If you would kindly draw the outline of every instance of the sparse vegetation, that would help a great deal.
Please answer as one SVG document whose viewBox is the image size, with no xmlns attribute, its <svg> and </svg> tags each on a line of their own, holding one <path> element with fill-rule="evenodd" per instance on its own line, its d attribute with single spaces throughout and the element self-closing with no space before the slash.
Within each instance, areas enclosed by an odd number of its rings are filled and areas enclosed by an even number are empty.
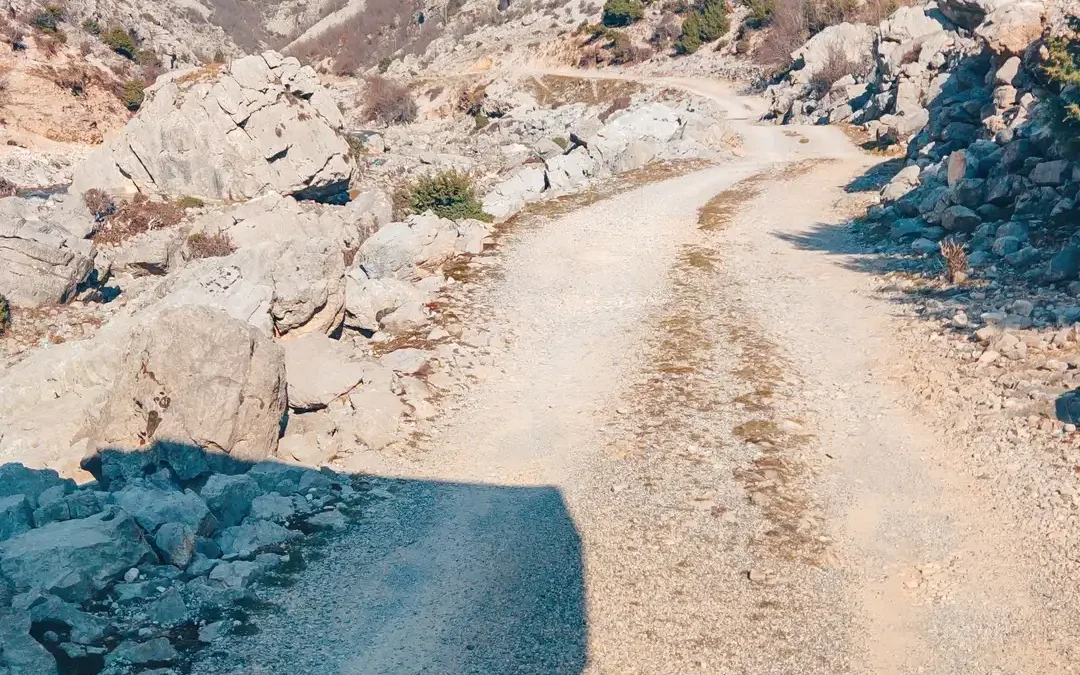
<svg viewBox="0 0 1080 675">
<path fill-rule="evenodd" d="M 141 106 L 145 99 L 145 84 L 143 80 L 136 78 L 131 78 L 124 82 L 122 88 L 121 100 L 128 109 L 132 111 L 137 111 Z"/>
<path fill-rule="evenodd" d="M 395 193 L 394 199 L 396 210 L 401 214 L 420 214 L 430 210 L 441 217 L 459 220 L 471 218 L 490 222 L 491 217 L 483 211 L 472 181 L 468 174 L 454 170 L 446 170 L 434 174 L 423 176 L 404 186 Z"/>
<path fill-rule="evenodd" d="M 1048 58 L 1041 68 L 1055 94 L 1048 98 L 1053 117 L 1052 121 L 1058 133 L 1072 145 L 1077 145 L 1077 133 L 1080 129 L 1080 41 L 1076 40 L 1055 39 L 1047 42 Z M 1080 19 L 1075 19 L 1072 26 L 1074 30 L 1080 30 Z"/>
<path fill-rule="evenodd" d="M 97 244 L 115 245 L 144 232 L 175 226 L 183 220 L 183 210 L 174 203 L 152 201 L 144 194 L 138 194 L 129 202 L 121 204 L 104 222 L 103 226 L 92 235 Z"/>
<path fill-rule="evenodd" d="M 120 27 L 113 27 L 100 36 L 103 43 L 115 52 L 129 59 L 134 60 L 136 53 L 136 45 L 134 39 L 127 30 Z"/>
<path fill-rule="evenodd" d="M 604 6 L 602 18 L 603 25 L 610 27 L 624 27 L 644 18 L 644 6 L 640 0 L 607 0 Z"/>
<path fill-rule="evenodd" d="M 658 48 L 663 49 L 668 49 L 672 47 L 680 37 L 682 33 L 682 27 L 678 17 L 674 14 L 669 14 L 663 18 L 661 22 L 657 25 L 650 39 L 651 43 Z"/>
<path fill-rule="evenodd" d="M 83 194 L 83 199 L 84 203 L 97 222 L 102 222 L 107 218 L 115 213 L 117 209 L 115 202 L 109 194 L 103 190 L 98 188 L 92 188 Z"/>
<path fill-rule="evenodd" d="M 6 298 L 2 295 L 0 295 L 0 337 L 4 336 L 10 328 L 11 322 L 11 313 L 10 306 Z"/>
<path fill-rule="evenodd" d="M 489 124 L 490 120 L 487 116 L 481 112 L 474 115 L 473 117 L 475 129 L 478 130 L 485 128 Z"/>
<path fill-rule="evenodd" d="M 210 235 L 202 233 L 194 233 L 188 237 L 187 242 L 189 254 L 192 259 L 200 259 L 216 257 L 225 257 L 235 252 L 236 248 L 228 235 L 219 233 Z"/>
<path fill-rule="evenodd" d="M 97 36 L 101 34 L 102 30 L 101 25 L 94 19 L 88 18 L 82 22 L 82 26 L 84 30 L 92 35 Z"/>
<path fill-rule="evenodd" d="M 10 77 L 8 72 L 4 71 L 0 73 L 0 108 L 10 102 L 11 86 Z"/>
<path fill-rule="evenodd" d="M 564 151 L 570 146 L 569 140 L 564 137 L 558 136 L 550 139 Z"/>
<path fill-rule="evenodd" d="M 394 60 L 388 56 L 384 56 L 379 59 L 378 64 L 378 72 L 382 74 L 386 73 Z"/>
<path fill-rule="evenodd" d="M 52 80 L 61 88 L 70 91 L 73 95 L 78 96 L 83 95 L 89 87 L 91 83 L 91 78 L 85 69 L 74 65 L 69 65 L 55 72 L 57 73 Z"/>
<path fill-rule="evenodd" d="M 408 88 L 400 84 L 379 76 L 368 78 L 363 109 L 363 118 L 367 121 L 373 121 L 388 125 L 406 124 L 415 121 L 417 114 L 417 105 Z"/>
<path fill-rule="evenodd" d="M 966 252 L 963 244 L 953 240 L 944 240 L 939 243 L 939 250 L 946 263 L 946 269 L 949 281 L 953 283 L 962 283 L 967 277 L 967 270 L 968 264 Z"/>
<path fill-rule="evenodd" d="M 366 154 L 366 150 L 364 142 L 361 138 L 354 136 L 347 136 L 346 139 L 349 149 L 350 156 L 358 163 L 362 162 L 363 158 Z"/>
<path fill-rule="evenodd" d="M 679 51 L 683 53 L 694 53 L 702 44 L 718 40 L 726 34 L 730 26 L 725 0 L 705 0 L 701 6 L 683 19 L 682 32 L 677 46 Z"/>
<path fill-rule="evenodd" d="M 0 176 L 0 197 L 9 197 L 17 195 L 18 191 L 18 186 L 8 179 Z"/>
<path fill-rule="evenodd" d="M 677 43 L 677 48 L 680 53 L 691 54 L 697 51 L 701 46 L 701 26 L 700 19 L 697 13 L 691 13 L 683 19 L 681 35 Z"/>
<path fill-rule="evenodd" d="M 35 14 L 31 22 L 34 27 L 39 30 L 46 33 L 53 33 L 57 32 L 59 25 L 64 19 L 65 13 L 63 8 L 58 5 L 46 5 L 42 10 Z"/>
<path fill-rule="evenodd" d="M 180 209 L 187 210 L 197 208 L 201 208 L 206 205 L 203 200 L 197 197 L 191 196 L 183 196 L 174 201 L 174 205 Z"/>
<path fill-rule="evenodd" d="M 810 85 L 817 93 L 822 94 L 827 93 L 834 83 L 847 75 L 860 76 L 866 73 L 869 66 L 867 60 L 851 60 L 843 49 L 834 45 L 829 51 L 826 59 L 821 69 L 812 75 L 810 79 Z"/>
</svg>

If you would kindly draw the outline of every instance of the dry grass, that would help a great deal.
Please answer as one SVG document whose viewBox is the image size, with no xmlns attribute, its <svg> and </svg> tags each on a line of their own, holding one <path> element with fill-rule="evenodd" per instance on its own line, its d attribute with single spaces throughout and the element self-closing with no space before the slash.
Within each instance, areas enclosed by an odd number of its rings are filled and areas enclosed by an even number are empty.
<svg viewBox="0 0 1080 675">
<path fill-rule="evenodd" d="M 629 108 L 631 104 L 631 98 L 627 95 L 621 95 L 613 100 L 609 106 L 605 110 L 601 112 L 598 118 L 601 123 L 605 123 L 615 113 Z"/>
<path fill-rule="evenodd" d="M 608 103 L 622 96 L 631 96 L 644 90 L 638 82 L 619 80 L 596 79 L 549 75 L 528 79 L 523 85 L 542 107 L 554 108 L 575 103 L 583 103 L 590 106 Z"/>
<path fill-rule="evenodd" d="M 363 117 L 365 121 L 372 121 L 388 125 L 406 124 L 415 121 L 417 114 L 417 104 L 408 88 L 401 84 L 396 83 L 381 76 L 373 76 L 368 79 L 364 94 Z"/>
<path fill-rule="evenodd" d="M 100 222 L 115 213 L 117 209 L 114 201 L 110 195 L 103 190 L 96 188 L 92 188 L 83 194 L 83 200 L 88 209 L 95 219 Z"/>
<path fill-rule="evenodd" d="M 867 74 L 870 67 L 868 57 L 861 60 L 851 60 L 840 46 L 834 46 L 829 49 L 825 62 L 820 70 L 812 75 L 810 79 L 810 84 L 813 89 L 820 94 L 827 93 L 833 84 L 845 76 L 852 75 L 857 79 Z"/>
<path fill-rule="evenodd" d="M 18 186 L 6 178 L 0 176 L 0 197 L 9 197 L 17 195 L 18 191 Z"/>
<path fill-rule="evenodd" d="M 968 264 L 965 248 L 963 244 L 953 240 L 944 240 L 939 243 L 939 250 L 945 262 L 948 279 L 951 283 L 961 283 L 966 280 Z"/>
<path fill-rule="evenodd" d="M 139 194 L 131 201 L 120 205 L 113 214 L 106 219 L 102 227 L 92 235 L 95 243 L 106 245 L 117 245 L 137 235 L 145 232 L 175 226 L 183 220 L 183 209 L 171 202 L 156 202 L 149 200 L 144 194 Z"/>
<path fill-rule="evenodd" d="M 220 233 L 211 235 L 200 233 L 194 233 L 188 237 L 187 242 L 188 249 L 191 259 L 200 259 L 218 257 L 225 257 L 235 252 L 236 248 L 228 236 Z"/>
</svg>

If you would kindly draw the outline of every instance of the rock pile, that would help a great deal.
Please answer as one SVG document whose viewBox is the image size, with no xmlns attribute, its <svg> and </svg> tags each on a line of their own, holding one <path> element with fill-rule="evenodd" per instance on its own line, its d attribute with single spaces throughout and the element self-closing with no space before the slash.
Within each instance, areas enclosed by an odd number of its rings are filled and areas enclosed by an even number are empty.
<svg viewBox="0 0 1080 675">
<path fill-rule="evenodd" d="M 97 480 L 81 487 L 49 470 L 30 470 L 19 464 L 0 465 L 0 673 L 43 675 L 74 672 L 119 675 L 180 665 L 193 650 L 233 630 L 243 630 L 243 622 L 228 616 L 235 604 L 257 600 L 256 589 L 301 563 L 304 540 L 314 532 L 347 528 L 352 507 L 363 498 L 347 476 L 276 462 L 248 462 L 181 443 L 160 442 L 140 452 L 108 450 L 89 458 L 85 464 Z"/>
</svg>

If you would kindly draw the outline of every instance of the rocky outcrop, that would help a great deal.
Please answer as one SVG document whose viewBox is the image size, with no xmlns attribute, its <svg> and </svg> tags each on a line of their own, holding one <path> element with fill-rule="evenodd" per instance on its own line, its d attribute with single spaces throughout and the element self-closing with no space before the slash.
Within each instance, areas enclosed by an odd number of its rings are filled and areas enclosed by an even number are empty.
<svg viewBox="0 0 1080 675">
<path fill-rule="evenodd" d="M 327 91 L 319 85 L 314 70 L 292 57 L 285 58 L 273 51 L 234 60 L 227 67 L 209 66 L 200 70 L 178 71 L 165 76 L 147 91 L 147 101 L 120 134 L 94 153 L 75 172 L 73 188 L 78 194 L 95 187 L 115 192 L 156 194 L 169 197 L 188 195 L 215 200 L 249 199 L 269 192 L 319 200 L 345 192 L 354 168 L 347 143 L 341 133 L 343 117 Z"/>
<path fill-rule="evenodd" d="M 282 350 L 253 328 L 221 312 L 202 307 L 181 307 L 161 312 L 133 331 L 117 377 L 107 396 L 101 418 L 89 433 L 94 448 L 114 448 L 137 451 L 160 442 L 208 448 L 237 459 L 256 460 L 274 456 L 286 401 L 284 361 Z"/>
<path fill-rule="evenodd" d="M 26 200 L 15 197 L 0 199 L 0 294 L 17 306 L 33 307 L 63 302 L 73 296 L 79 284 L 85 281 L 94 267 L 95 250 L 91 242 L 73 235 L 68 229 L 54 223 L 28 219 Z"/>
</svg>

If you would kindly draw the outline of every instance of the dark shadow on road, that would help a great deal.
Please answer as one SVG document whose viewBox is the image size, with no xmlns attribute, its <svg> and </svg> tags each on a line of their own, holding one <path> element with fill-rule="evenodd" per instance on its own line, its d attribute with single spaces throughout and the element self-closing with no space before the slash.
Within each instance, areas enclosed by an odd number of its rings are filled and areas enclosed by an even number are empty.
<svg viewBox="0 0 1080 675">
<path fill-rule="evenodd" d="M 82 463 L 98 480 L 79 489 L 111 492 L 105 509 L 116 512 L 125 501 L 115 496 L 126 489 L 150 490 L 162 500 L 187 490 L 200 494 L 212 473 L 252 476 L 262 493 L 289 496 L 298 513 L 284 522 L 296 540 L 260 551 L 283 556 L 284 564 L 260 574 L 249 588 L 236 588 L 208 578 L 205 564 L 198 575 L 163 564 L 152 533 L 136 514 L 145 539 L 154 549 L 139 566 L 149 583 L 179 590 L 184 599 L 209 597 L 203 586 L 220 587 L 215 601 L 193 613 L 185 623 L 167 630 L 120 620 L 120 632 L 103 645 L 110 652 L 125 638 L 143 642 L 150 636 L 167 636 L 183 657 L 168 672 L 223 675 L 379 675 L 437 673 L 441 675 L 580 674 L 586 663 L 586 609 L 580 536 L 559 489 L 547 486 L 506 486 L 348 475 L 273 461 L 243 462 L 187 444 L 158 442 L 140 452 L 105 449 Z M 123 600 L 116 592 L 125 579 L 116 578 L 82 606 L 93 611 L 130 617 L 147 600 Z M 98 675 L 109 657 L 69 658 L 52 642 L 45 645 L 60 659 L 60 675 Z M 194 639 L 201 625 L 224 618 L 238 619 L 225 637 L 204 646 Z M 310 516 L 333 508 L 346 515 L 347 527 L 338 531 L 311 527 Z M 40 640 L 46 629 L 66 635 L 72 628 L 50 624 L 33 625 L 30 633 Z"/>
</svg>

